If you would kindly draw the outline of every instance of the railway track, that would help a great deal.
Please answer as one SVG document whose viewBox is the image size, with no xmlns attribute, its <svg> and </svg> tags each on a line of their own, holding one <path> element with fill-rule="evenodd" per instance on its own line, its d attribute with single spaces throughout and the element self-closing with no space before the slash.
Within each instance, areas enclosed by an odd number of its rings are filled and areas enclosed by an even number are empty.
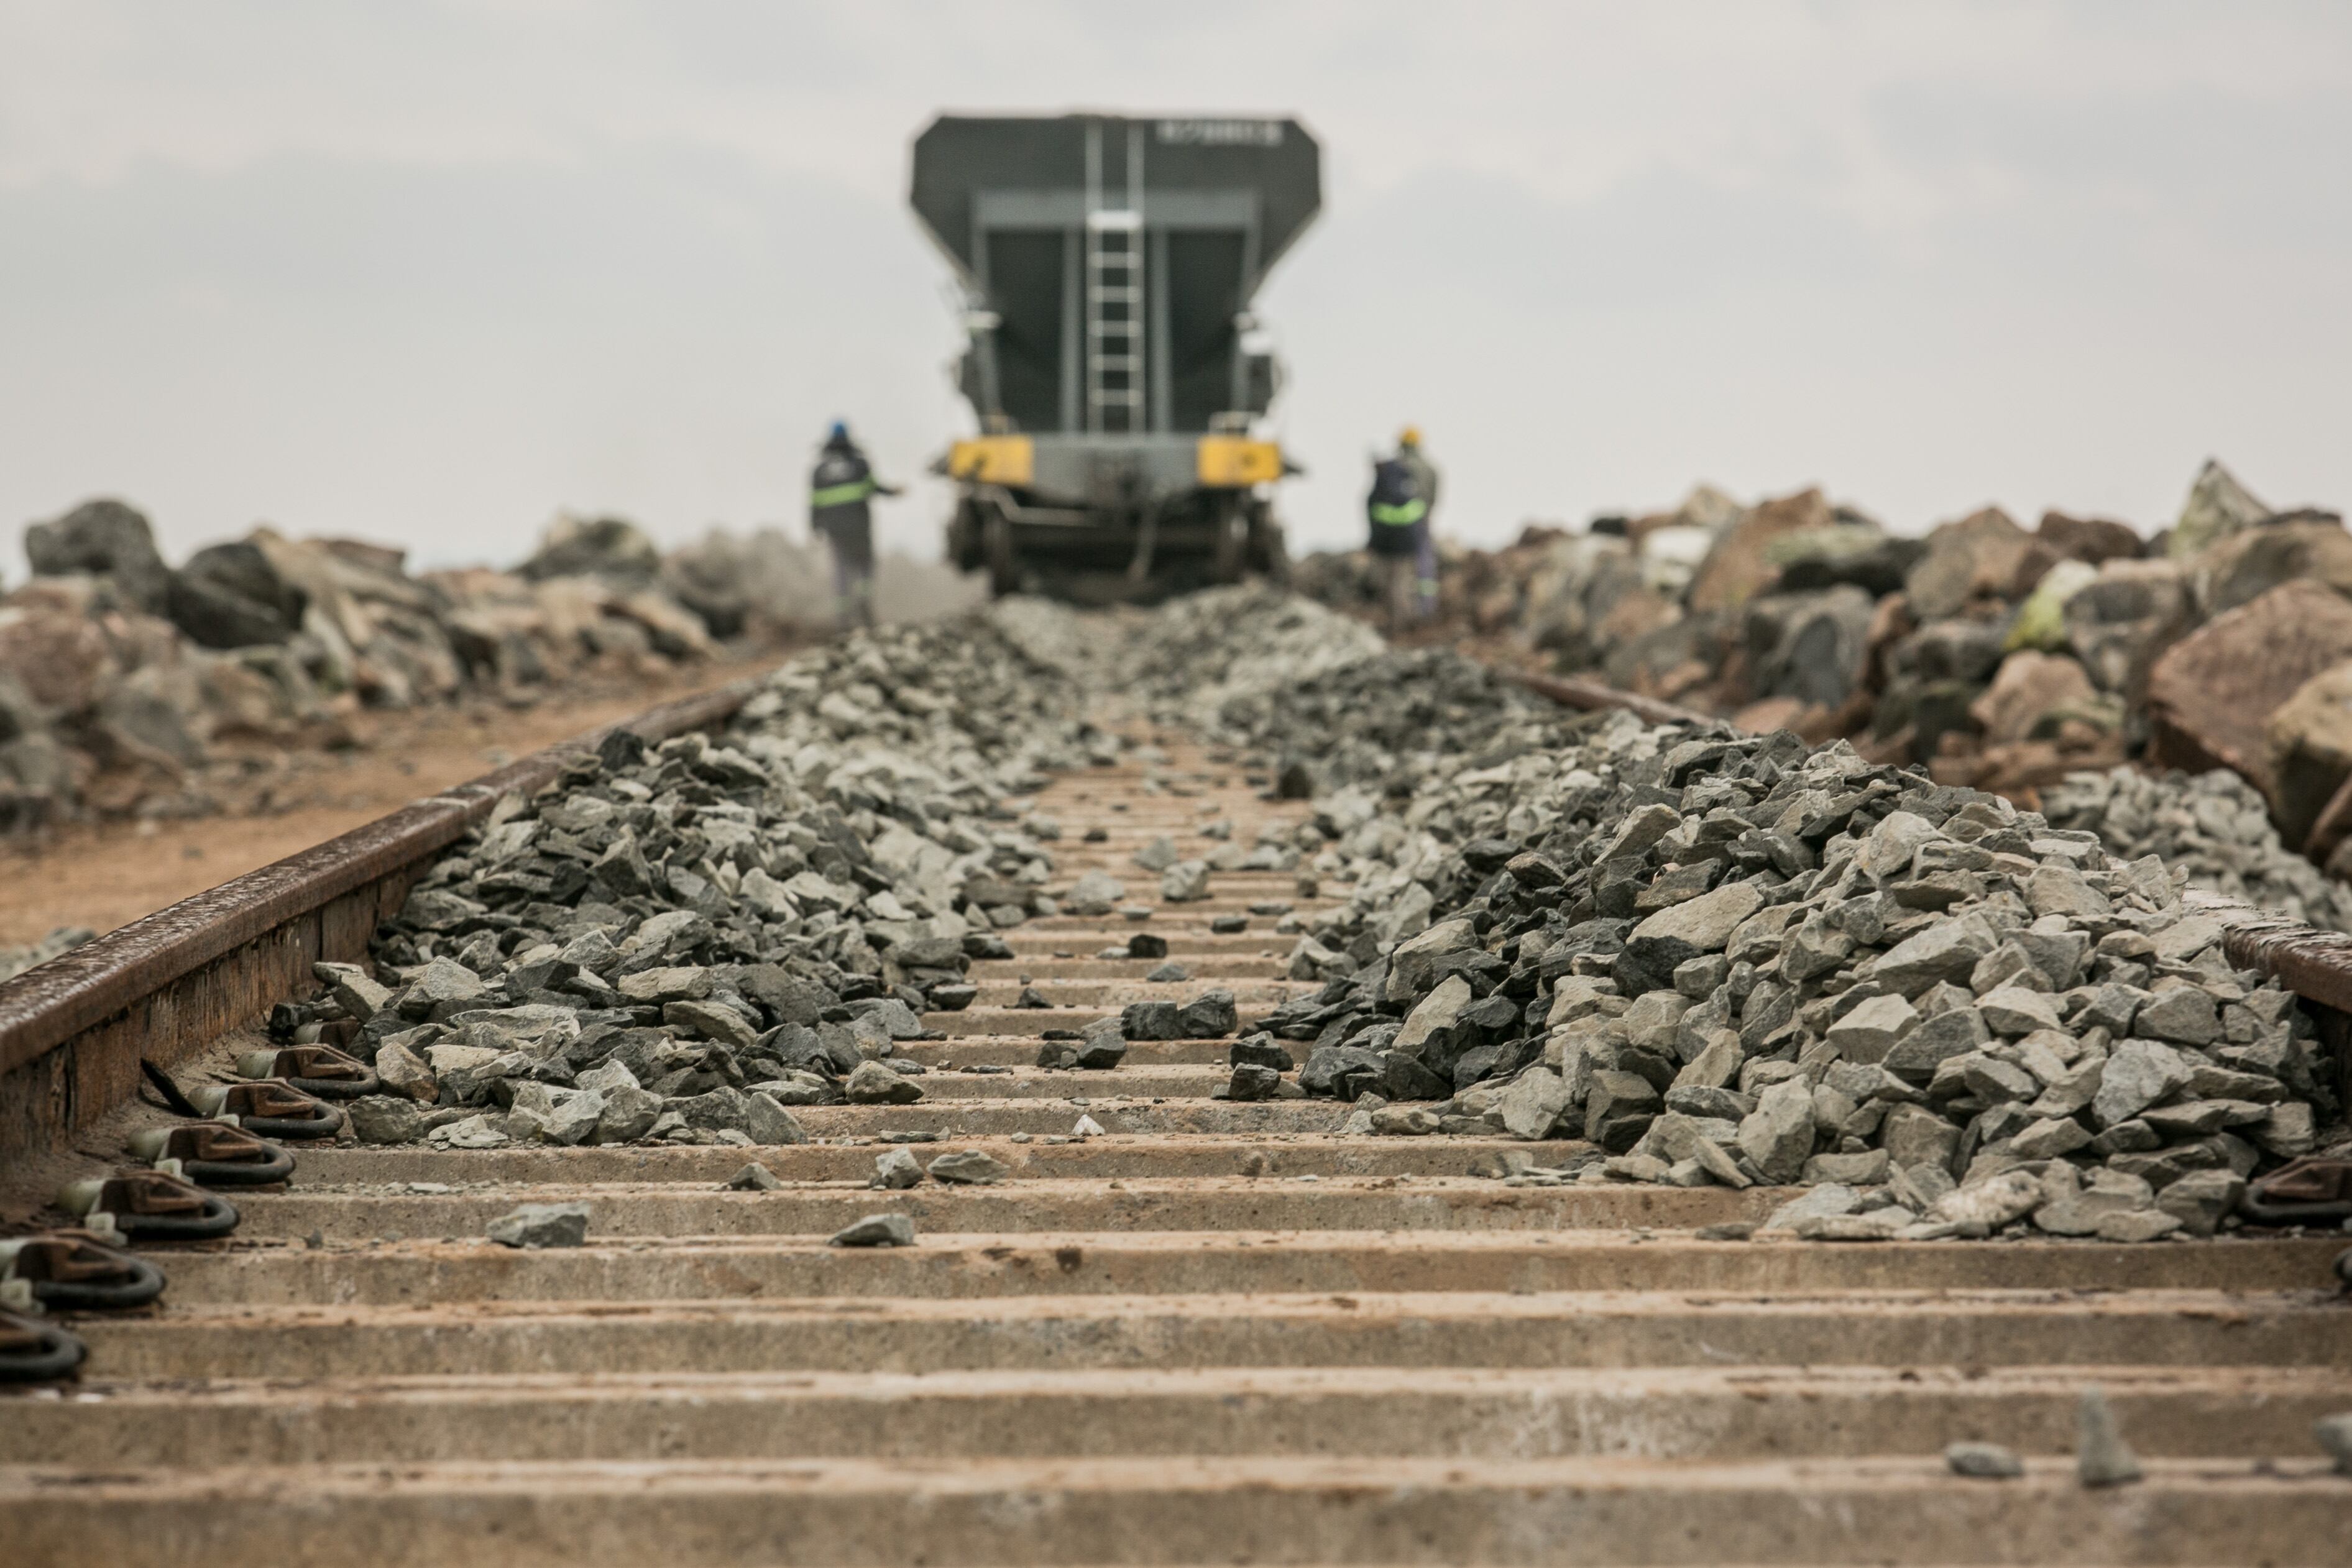
<svg viewBox="0 0 2352 1568">
<path fill-rule="evenodd" d="M 2279 1235 L 2180 1244 L 1715 1241 L 1700 1228 L 1763 1218 L 1789 1191 L 1626 1185 L 1513 1185 L 1473 1173 L 1553 1148 L 1495 1137 L 1347 1137 L 1329 1101 L 1221 1099 L 1229 1040 L 1138 1041 L 1111 1072 L 1037 1068 L 1043 1030 L 1077 1030 L 1134 1000 L 1231 989 L 1245 1023 L 1298 992 L 1267 906 L 1301 900 L 1287 873 L 1219 873 L 1211 900 L 1154 908 L 1164 960 L 1098 956 L 1139 927 L 1120 916 L 1036 918 L 1006 934 L 1013 956 L 974 964 L 978 997 L 900 1048 L 926 1068 L 920 1104 L 798 1107 L 811 1143 L 771 1147 L 310 1148 L 292 1187 L 247 1195 L 236 1239 L 159 1252 L 172 1282 L 160 1310 L 72 1320 L 91 1352 L 82 1381 L 0 1403 L 0 1540 L 24 1563 L 2342 1563 L 2352 1534 L 2352 1479 L 2326 1477 L 2312 1423 L 2352 1407 L 2352 1314 L 2328 1286 L 2341 1237 Z M 109 939 L 0 992 L 9 1149 L 63 1148 L 116 1127 L 141 1052 L 200 1065 L 324 958 L 353 958 L 425 863 L 506 791 L 555 777 L 562 756 L 544 757 Z M 1160 734 L 1177 795 L 1129 762 L 1060 775 L 1034 798 L 1062 825 L 1057 884 L 1217 813 L 1242 837 L 1304 806 L 1264 799 L 1233 762 Z M 2352 1000 L 2328 943 L 2220 907 L 2239 964 L 2261 963 L 2325 1006 Z M 2147 1472 L 2136 1485 L 2086 1490 L 2073 1465 L 2080 1396 L 2098 1385 Z M 996 1185 L 869 1190 L 877 1155 L 986 1152 L 1008 1169 Z M 481 1239 L 488 1221 L 526 1202 L 589 1206 L 585 1247 L 512 1251 Z M 2005 1443 L 2025 1458 L 2019 1479 L 1963 1479 L 1941 1457 L 1958 1440 Z M 911 1218 L 915 1247 L 847 1250 L 826 1238 L 877 1211 Z M 647 716 L 653 737 L 723 719 L 740 691 Z M 782 1183 L 768 1192 L 725 1186 L 754 1156 Z"/>
</svg>

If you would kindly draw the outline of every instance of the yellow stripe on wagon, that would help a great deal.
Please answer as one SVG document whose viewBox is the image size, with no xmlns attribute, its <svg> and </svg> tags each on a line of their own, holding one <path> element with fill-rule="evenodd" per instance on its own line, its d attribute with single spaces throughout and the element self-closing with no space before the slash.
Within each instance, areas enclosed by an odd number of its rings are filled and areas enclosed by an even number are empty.
<svg viewBox="0 0 2352 1568">
<path fill-rule="evenodd" d="M 1242 487 L 1277 481 L 1283 474 L 1283 458 L 1278 444 L 1231 435 L 1212 435 L 1202 438 L 1197 444 L 1196 476 L 1202 486 L 1211 487 Z"/>
<path fill-rule="evenodd" d="M 949 455 L 949 475 L 954 478 L 986 484 L 1025 486 L 1034 481 L 1034 442 L 1026 435 L 992 435 L 954 442 Z"/>
</svg>

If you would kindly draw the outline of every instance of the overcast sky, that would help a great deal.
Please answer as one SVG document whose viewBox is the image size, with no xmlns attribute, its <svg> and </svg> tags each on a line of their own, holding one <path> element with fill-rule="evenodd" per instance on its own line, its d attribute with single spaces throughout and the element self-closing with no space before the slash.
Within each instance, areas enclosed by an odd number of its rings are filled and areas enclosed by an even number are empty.
<svg viewBox="0 0 2352 1568">
<path fill-rule="evenodd" d="M 2160 526 L 2209 453 L 2273 504 L 2351 502 L 2352 8 L 2343 5 L 1465 4 L 604 4 L 546 0 L 269 4 L 0 0 L 0 528 L 112 493 L 150 512 L 173 555 L 257 523 L 405 542 L 424 562 L 516 559 L 557 508 L 624 512 L 666 539 L 782 519 L 798 530 L 812 441 L 835 413 L 860 427 L 887 475 L 912 476 L 968 421 L 942 370 L 957 345 L 942 265 L 903 207 L 908 139 L 940 109 L 1297 113 L 1325 145 L 1327 208 L 1260 302 L 1291 367 L 1280 432 L 1312 476 L 1285 492 L 1295 546 L 1353 541 L 1370 444 L 1417 421 L 1448 480 L 1440 528 L 1486 543 L 1528 521 L 1666 506 L 1702 478 L 1748 497 L 1815 483 L 1908 530 L 1996 501 L 2028 521 L 2050 505 Z M 881 513 L 887 541 L 933 549 L 945 498 L 928 482 Z"/>
</svg>

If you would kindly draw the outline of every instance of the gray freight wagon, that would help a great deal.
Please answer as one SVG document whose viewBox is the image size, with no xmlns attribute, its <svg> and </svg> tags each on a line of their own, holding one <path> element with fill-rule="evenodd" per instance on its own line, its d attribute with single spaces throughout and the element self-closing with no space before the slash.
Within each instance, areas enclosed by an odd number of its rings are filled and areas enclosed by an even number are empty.
<svg viewBox="0 0 2352 1568">
<path fill-rule="evenodd" d="M 960 389 L 978 414 L 980 434 L 955 444 L 940 465 L 959 485 L 948 552 L 965 570 L 988 570 L 995 591 L 1040 591 L 1085 601 L 1146 598 L 1285 567 L 1271 487 L 1294 467 L 1259 429 L 1281 379 L 1248 311 L 1256 289 L 1319 208 L 1319 148 L 1296 120 L 1070 115 L 1054 118 L 940 116 L 915 141 L 911 204 L 959 274 L 969 342 L 957 368 Z"/>
</svg>

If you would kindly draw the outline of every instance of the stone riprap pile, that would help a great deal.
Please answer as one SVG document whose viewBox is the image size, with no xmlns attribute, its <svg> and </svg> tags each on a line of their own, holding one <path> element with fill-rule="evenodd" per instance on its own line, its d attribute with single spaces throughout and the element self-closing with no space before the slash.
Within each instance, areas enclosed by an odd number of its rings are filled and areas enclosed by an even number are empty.
<svg viewBox="0 0 2352 1568">
<path fill-rule="evenodd" d="M 1598 518 L 1583 534 L 1538 527 L 1502 551 L 1445 550 L 1441 635 L 1507 640 L 1557 672 L 1594 672 L 1620 686 L 1721 715 L 1757 733 L 1790 727 L 1814 742 L 1843 737 L 1871 761 L 1927 766 L 1937 780 L 1990 789 L 2031 808 L 2065 774 L 2142 759 L 2157 768 L 2235 769 L 2259 789 L 2287 847 L 2323 863 L 2352 837 L 2352 537 L 2334 512 L 2265 504 L 2216 462 L 2197 475 L 2177 519 L 2151 538 L 2122 522 L 2047 512 L 2031 530 L 1990 507 L 1910 538 L 1812 490 L 1745 506 L 1705 486 L 1671 512 Z M 1364 615 L 1378 612 L 1371 563 L 1360 553 L 1309 558 L 1293 574 L 1302 591 Z"/>
<path fill-rule="evenodd" d="M 1430 780 L 1500 765 L 1524 753 L 1559 746 L 1578 728 L 1576 716 L 1479 663 L 1449 649 L 1386 650 L 1284 685 L 1227 697 L 1215 710 L 1214 736 L 1268 759 L 1295 784 L 1408 796 Z"/>
<path fill-rule="evenodd" d="M 2239 775 L 2229 770 L 2158 776 L 2127 767 L 2102 772 L 2073 774 L 2044 793 L 2043 815 L 2053 827 L 2095 832 L 2109 853 L 2126 860 L 2154 854 L 2169 869 L 2186 873 L 2189 886 L 2220 894 L 2326 929 L 2352 932 L 2352 887 L 2287 850 L 2278 836 L 2263 797 Z"/>
<path fill-rule="evenodd" d="M 466 570 L 411 574 L 401 549 L 343 539 L 292 539 L 267 527 L 168 566 L 142 514 L 103 499 L 26 530 L 33 578 L 0 597 L 0 833 L 76 816 L 194 815 L 233 795 L 253 759 L 350 743 L 356 714 L 476 698 L 515 704 L 581 682 L 643 679 L 733 645 L 768 646 L 830 630 L 829 571 L 820 553 L 770 530 L 742 538 L 719 533 L 665 556 L 639 529 L 618 518 L 562 519 L 516 570 Z M 942 569 L 927 571 L 893 558 L 884 573 L 885 610 L 945 609 L 969 601 Z"/>
<path fill-rule="evenodd" d="M 923 1033 L 922 1011 L 967 1006 L 971 959 L 1009 956 L 997 932 L 1055 908 L 1046 895 L 1053 824 L 1003 819 L 1003 800 L 1115 747 L 1079 721 L 1076 689 L 976 617 L 948 626 L 859 634 L 785 663 L 725 731 L 644 747 L 620 738 L 533 799 L 503 801 L 474 840 L 435 868 L 378 938 L 373 971 L 326 969 L 327 998 L 279 1016 L 280 1028 L 352 1030 L 390 1092 L 354 1103 L 352 1122 L 362 1140 L 482 1147 L 520 1141 L 796 1143 L 795 1104 L 919 1101 L 921 1070 L 893 1048 Z"/>
<path fill-rule="evenodd" d="M 1287 979 L 1318 987 L 1232 1045 L 1228 1098 L 1330 1097 L 1336 1130 L 1565 1142 L 1569 1160 L 1513 1179 L 1812 1187 L 1777 1223 L 1824 1237 L 1980 1235 L 2015 1224 L 2121 1240 L 2212 1232 L 2253 1174 L 2341 1138 L 2340 1108 L 2294 998 L 2224 960 L 2217 924 L 2183 905 L 2187 873 L 1999 799 L 1795 737 L 1649 727 L 1626 713 L 1566 714 L 1449 652 L 1372 653 L 1284 685 L 1231 681 L 1249 647 L 1202 668 L 1217 691 L 1211 739 L 1308 774 L 1318 790 L 1305 821 L 1198 852 L 1156 839 L 1132 857 L 1171 907 L 1209 894 L 1215 868 L 1287 873 L 1345 901 L 1306 916 L 1280 904 Z M 970 962 L 1012 956 L 999 933 L 1045 915 L 1099 918 L 1150 895 L 1108 870 L 1057 874 L 1058 823 L 1007 806 L 1047 771 L 1120 759 L 1154 766 L 1083 719 L 1109 689 L 1157 709 L 1200 712 L 1169 653 L 1201 634 L 1170 612 L 1089 622 L 1057 606 L 1013 600 L 950 627 L 855 637 L 786 664 L 728 731 L 635 754 L 622 744 L 532 801 L 515 800 L 422 884 L 380 944 L 375 975 L 341 974 L 309 1022 L 352 1030 L 394 1092 L 354 1111 L 362 1138 L 436 1142 L 797 1142 L 796 1105 L 919 1102 L 924 1072 L 897 1047 L 973 997 Z M 1223 1038 L 1240 1025 L 1231 994 L 1210 990 L 1044 1035 L 1037 1067 L 1117 1071 L 1133 1042 Z M 2245 831 L 2110 793 L 2116 832 L 2169 832 L 2172 853 Z M 1276 652 L 1324 612 L 1234 621 L 1230 639 Z M 2279 869 L 2239 855 L 2239 892 L 2271 887 Z M 2244 817 L 2248 802 L 2208 783 L 2200 794 Z M 1154 951 L 1143 925 L 1116 958 Z"/>
<path fill-rule="evenodd" d="M 2226 963 L 2216 922 L 2183 908 L 2180 877 L 2153 855 L 2122 861 L 2089 831 L 2059 829 L 2000 799 L 1868 762 L 1842 742 L 1811 751 L 1794 736 L 1691 735 L 1612 714 L 1584 719 L 1579 743 L 1459 771 L 1393 804 L 1349 789 L 1318 801 L 1308 866 L 1356 891 L 1297 944 L 1289 973 L 1324 987 L 1268 1020 L 1273 1035 L 1305 1045 L 1304 1091 L 1354 1101 L 1360 1131 L 1583 1139 L 1581 1180 L 1814 1186 L 1776 1222 L 1827 1237 L 1977 1235 L 2028 1220 L 2044 1231 L 2127 1239 L 2212 1232 L 2252 1174 L 2347 1136 L 2307 1020 L 2290 993 Z"/>
<path fill-rule="evenodd" d="M 1308 599 L 1260 584 L 1214 589 L 1179 599 L 1150 612 L 1121 616 L 1115 635 L 1106 640 L 1099 632 L 1075 641 L 1086 651 L 1086 679 L 1141 704 L 1159 721 L 1202 731 L 1213 728 L 1223 707 L 1285 690 L 1328 672 L 1352 668 L 1383 653 L 1384 641 L 1361 622 L 1335 613 Z"/>
</svg>

